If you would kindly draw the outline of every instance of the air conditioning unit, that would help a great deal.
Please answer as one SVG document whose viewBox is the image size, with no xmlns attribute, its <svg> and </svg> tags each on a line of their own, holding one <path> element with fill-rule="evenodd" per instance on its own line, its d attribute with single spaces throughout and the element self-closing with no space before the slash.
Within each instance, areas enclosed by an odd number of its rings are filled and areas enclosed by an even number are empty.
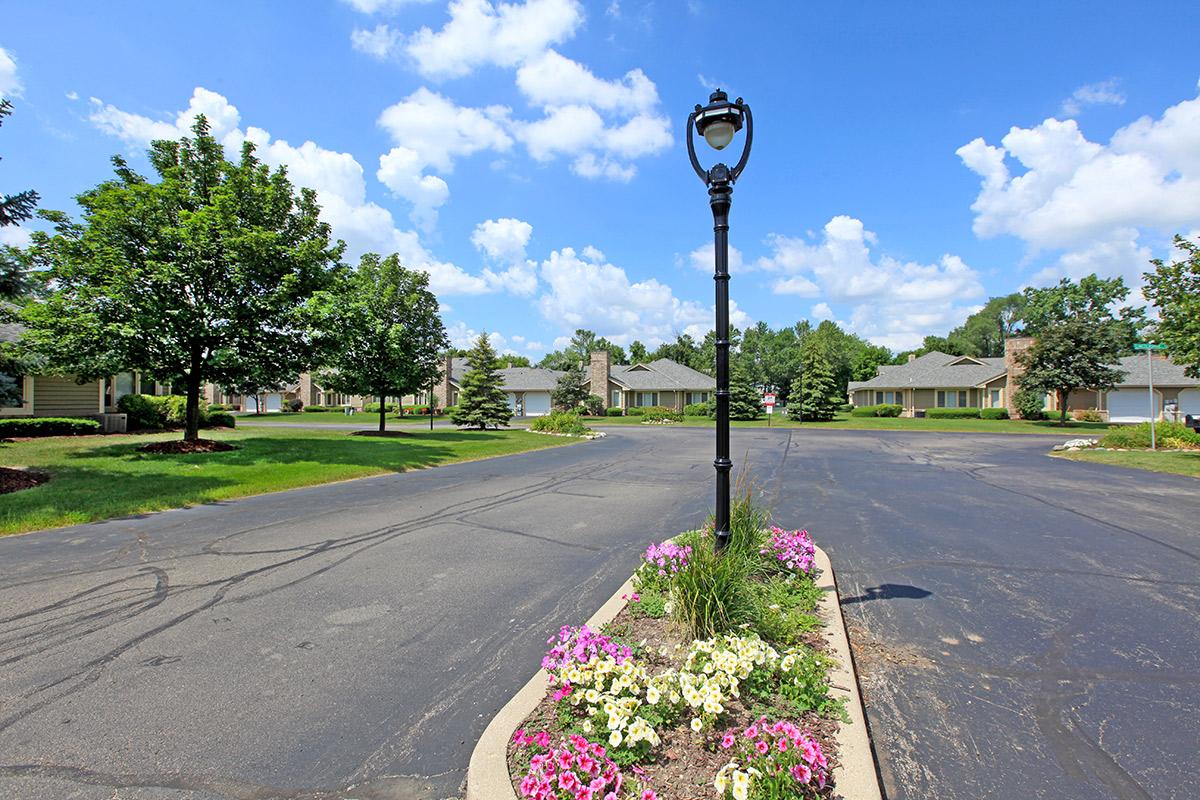
<svg viewBox="0 0 1200 800">
<path fill-rule="evenodd" d="M 113 433 L 125 433 L 127 430 L 127 414 L 123 413 L 104 413 L 91 415 L 90 418 L 100 422 L 101 428 L 101 432 L 106 434 Z"/>
</svg>

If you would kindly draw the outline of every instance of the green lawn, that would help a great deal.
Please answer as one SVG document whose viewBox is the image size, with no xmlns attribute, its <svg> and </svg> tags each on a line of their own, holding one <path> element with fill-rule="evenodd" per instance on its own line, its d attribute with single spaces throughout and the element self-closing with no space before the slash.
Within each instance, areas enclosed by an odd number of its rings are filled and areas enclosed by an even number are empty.
<svg viewBox="0 0 1200 800">
<path fill-rule="evenodd" d="M 351 424 L 374 427 L 378 426 L 378 414 L 369 414 L 361 412 L 348 416 L 341 411 L 303 412 L 291 413 L 237 414 L 239 423 L 258 424 L 292 423 L 339 424 Z M 387 427 L 428 424 L 429 416 L 406 416 L 402 418 L 389 415 L 387 419 Z M 435 415 L 435 421 L 449 420 L 446 415 Z"/>
<path fill-rule="evenodd" d="M 0 445 L 0 465 L 32 467 L 51 473 L 50 482 L 28 490 L 0 495 L 0 535 L 55 527 L 360 477 L 478 459 L 576 443 L 579 439 L 542 436 L 522 431 L 422 431 L 397 439 L 360 437 L 336 430 L 260 428 L 256 429 L 205 431 L 203 436 L 235 442 L 241 448 L 232 452 L 184 455 L 150 455 L 137 452 L 136 447 L 151 441 L 178 438 L 179 433 L 47 438 Z"/>
<path fill-rule="evenodd" d="M 1109 464 L 1124 467 L 1152 471 L 1178 474 L 1200 478 L 1200 451 L 1138 451 L 1080 450 L 1082 451 L 1054 453 L 1055 456 L 1072 460 Z"/>
<path fill-rule="evenodd" d="M 855 417 L 840 412 L 832 422 L 791 422 L 786 415 L 775 415 L 770 421 L 771 427 L 811 429 L 843 429 L 991 433 L 1032 434 L 1073 434 L 1106 430 L 1109 426 L 1105 423 L 1091 423 L 1071 421 L 1063 428 L 1054 421 L 955 419 L 939 419 Z M 588 418 L 585 423 L 592 426 L 640 424 L 641 417 L 608 417 L 604 418 Z M 693 426 L 713 426 L 713 421 L 705 417 L 686 417 L 682 425 Z M 768 427 L 766 418 L 753 421 L 732 421 L 730 425 L 738 427 Z"/>
</svg>

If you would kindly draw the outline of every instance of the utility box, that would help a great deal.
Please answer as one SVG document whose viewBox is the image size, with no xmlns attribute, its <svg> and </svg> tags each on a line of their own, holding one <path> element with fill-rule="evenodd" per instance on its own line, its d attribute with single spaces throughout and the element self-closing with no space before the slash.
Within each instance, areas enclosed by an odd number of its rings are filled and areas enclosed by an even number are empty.
<svg viewBox="0 0 1200 800">
<path fill-rule="evenodd" d="M 101 425 L 101 432 L 106 434 L 113 433 L 125 433 L 127 430 L 127 414 L 123 413 L 105 413 L 90 415 L 90 419 L 97 420 Z"/>
</svg>

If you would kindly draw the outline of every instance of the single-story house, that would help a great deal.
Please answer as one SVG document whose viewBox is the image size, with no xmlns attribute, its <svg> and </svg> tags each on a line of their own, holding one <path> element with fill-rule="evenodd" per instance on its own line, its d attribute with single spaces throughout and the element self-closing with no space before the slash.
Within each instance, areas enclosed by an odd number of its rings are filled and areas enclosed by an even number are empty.
<svg viewBox="0 0 1200 800">
<path fill-rule="evenodd" d="M 856 405 L 901 404 L 903 416 L 922 416 L 927 409 L 944 407 L 1007 408 L 1012 416 L 1017 416 L 1013 401 L 1021 369 L 1015 357 L 1034 342 L 1031 337 L 1013 337 L 1005 341 L 1005 357 L 983 358 L 951 355 L 935 351 L 911 359 L 905 364 L 880 366 L 875 377 L 867 381 L 851 382 L 848 387 L 849 402 Z M 1154 403 L 1152 411 L 1149 390 L 1149 367 L 1145 355 L 1122 357 L 1115 366 L 1124 372 L 1124 378 L 1111 391 L 1085 390 L 1072 392 L 1067 403 L 1068 412 L 1094 410 L 1110 422 L 1120 423 L 1148 421 L 1152 415 L 1157 419 L 1183 419 L 1186 414 L 1200 415 L 1200 380 L 1185 375 L 1183 367 L 1162 356 L 1153 357 Z M 1048 394 L 1045 407 L 1049 412 L 1059 411 L 1056 396 Z"/>
<path fill-rule="evenodd" d="M 687 403 L 706 402 L 715 390 L 715 379 L 665 358 L 645 364 L 613 365 L 608 351 L 592 352 L 584 383 L 592 394 L 604 397 L 608 407 L 628 408 L 660 405 L 682 411 Z M 549 413 L 552 407 L 551 394 L 564 372 L 550 369 L 518 367 L 500 370 L 503 387 L 515 416 L 540 416 Z M 442 379 L 435 387 L 434 395 L 439 406 L 457 405 L 462 382 L 469 367 L 466 358 L 457 357 L 447 360 Z"/>
</svg>

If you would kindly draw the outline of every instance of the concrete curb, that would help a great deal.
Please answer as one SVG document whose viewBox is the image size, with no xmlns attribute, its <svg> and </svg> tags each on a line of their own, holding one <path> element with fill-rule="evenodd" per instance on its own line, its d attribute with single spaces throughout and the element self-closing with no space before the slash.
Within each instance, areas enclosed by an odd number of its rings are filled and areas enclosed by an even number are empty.
<svg viewBox="0 0 1200 800">
<path fill-rule="evenodd" d="M 834 695 L 847 697 L 847 708 L 852 724 L 840 726 L 838 737 L 840 765 L 836 775 L 837 789 L 835 797 L 841 800 L 882 800 L 877 774 L 845 627 L 840 608 L 834 574 L 828 557 L 822 549 L 816 548 L 816 566 L 822 571 L 817 586 L 823 591 L 818 610 L 827 623 L 825 634 L 839 664 L 830 673 Z M 465 800 L 518 800 L 507 768 L 507 747 L 515 731 L 546 695 L 550 676 L 540 669 L 495 716 L 484 731 L 470 758 Z M 612 620 L 627 604 L 626 597 L 633 592 L 632 576 L 585 624 L 594 629 Z"/>
</svg>

